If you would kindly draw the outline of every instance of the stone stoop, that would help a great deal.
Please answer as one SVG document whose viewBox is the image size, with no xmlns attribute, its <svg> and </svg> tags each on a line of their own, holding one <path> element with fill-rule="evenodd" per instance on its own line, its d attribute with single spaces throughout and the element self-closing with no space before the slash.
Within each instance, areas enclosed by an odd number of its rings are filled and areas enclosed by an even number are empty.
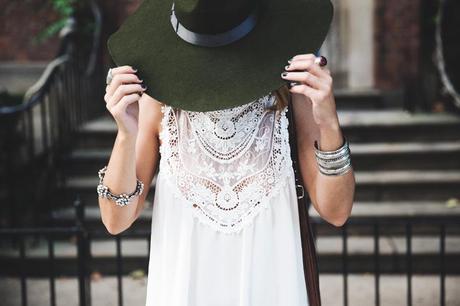
<svg viewBox="0 0 460 306">
<path fill-rule="evenodd" d="M 339 119 L 344 135 L 349 139 L 356 179 L 355 201 L 350 219 L 399 218 L 409 216 L 444 216 L 460 214 L 460 117 L 450 113 L 418 113 L 412 114 L 400 108 L 398 103 L 392 103 L 378 91 L 354 92 L 344 90 L 336 93 Z M 105 231 L 100 218 L 97 200 L 96 186 L 98 181 L 97 170 L 101 168 L 108 162 L 116 135 L 116 126 L 114 120 L 107 114 L 82 126 L 75 140 L 75 148 L 65 159 L 67 165 L 65 169 L 66 183 L 62 190 L 62 198 L 67 205 L 63 205 L 53 213 L 60 225 L 73 222 L 73 209 L 70 205 L 76 194 L 80 194 L 86 205 L 88 226 Z M 339 268 L 340 250 L 329 247 L 340 243 L 340 230 L 327 223 L 323 223 L 318 226 L 318 248 L 320 253 L 324 254 L 322 268 L 336 272 Z M 372 253 L 363 246 L 372 238 L 372 229 L 354 229 L 350 225 L 350 229 L 354 236 L 349 236 L 357 241 L 356 269 L 359 269 L 359 260 L 368 260 L 368 265 L 372 260 Z M 151 213 L 155 182 L 154 178 L 151 187 L 145 209 L 132 226 L 133 229 L 149 230 L 151 223 Z M 389 227 L 382 227 L 382 235 L 390 235 L 384 239 L 397 240 L 404 236 L 403 230 L 393 230 Z M 451 250 L 458 255 L 460 246 L 456 239 L 460 238 L 458 231 L 451 242 L 455 247 Z M 414 239 L 429 237 L 434 229 L 427 226 L 426 230 Z M 320 218 L 312 206 L 310 215 L 315 218 Z M 388 263 L 388 271 L 397 266 L 396 260 L 393 264 Z M 428 253 L 435 257 L 435 245 Z M 106 231 L 106 238 L 109 242 L 113 237 Z M 104 256 L 110 257 L 115 255 L 111 253 Z"/>
</svg>

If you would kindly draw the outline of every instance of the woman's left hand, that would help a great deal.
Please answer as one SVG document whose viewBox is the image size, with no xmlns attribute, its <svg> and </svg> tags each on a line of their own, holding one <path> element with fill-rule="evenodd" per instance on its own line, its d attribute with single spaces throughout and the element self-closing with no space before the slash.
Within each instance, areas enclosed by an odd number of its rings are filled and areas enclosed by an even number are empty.
<svg viewBox="0 0 460 306">
<path fill-rule="evenodd" d="M 284 68 L 286 72 L 282 73 L 281 77 L 286 80 L 296 81 L 301 84 L 295 84 L 289 89 L 291 93 L 301 94 L 312 102 L 312 111 L 315 122 L 320 126 L 336 125 L 338 122 L 335 100 L 332 90 L 333 86 L 333 80 L 330 71 L 325 67 L 321 67 L 315 63 L 316 55 L 311 54 L 300 54 L 293 57 L 290 64 Z"/>
</svg>

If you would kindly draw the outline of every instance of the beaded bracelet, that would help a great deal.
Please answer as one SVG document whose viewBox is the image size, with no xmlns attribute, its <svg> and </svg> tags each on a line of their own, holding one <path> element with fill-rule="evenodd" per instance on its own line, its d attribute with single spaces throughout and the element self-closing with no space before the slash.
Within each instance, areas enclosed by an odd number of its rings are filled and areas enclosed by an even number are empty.
<svg viewBox="0 0 460 306">
<path fill-rule="evenodd" d="M 319 170 L 322 174 L 327 175 L 342 175 L 348 172 L 352 168 L 350 151 L 348 142 L 345 136 L 343 134 L 343 143 L 338 149 L 330 151 L 324 151 L 319 149 L 317 141 L 314 141 L 315 155 L 318 165 Z"/>
<path fill-rule="evenodd" d="M 103 184 L 103 179 L 108 166 L 104 166 L 103 168 L 98 171 L 99 179 L 99 183 L 97 186 L 97 192 L 99 197 L 107 198 L 115 201 L 116 205 L 123 206 L 128 205 L 134 196 L 138 196 L 143 192 L 144 186 L 143 182 L 137 179 L 136 186 L 135 190 L 129 194 L 123 193 L 119 194 L 115 194 L 110 191 L 108 187 Z"/>
</svg>

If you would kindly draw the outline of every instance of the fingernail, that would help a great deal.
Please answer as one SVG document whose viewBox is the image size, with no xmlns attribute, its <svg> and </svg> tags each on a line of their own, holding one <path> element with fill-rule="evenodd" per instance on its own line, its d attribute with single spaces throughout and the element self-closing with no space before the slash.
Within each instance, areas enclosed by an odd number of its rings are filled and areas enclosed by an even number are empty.
<svg viewBox="0 0 460 306">
<path fill-rule="evenodd" d="M 291 58 L 290 60 L 287 61 L 290 65 L 292 62 Z"/>
<path fill-rule="evenodd" d="M 287 76 L 287 72 L 283 72 L 281 75 L 282 77 L 286 77 Z"/>
<path fill-rule="evenodd" d="M 137 68 L 132 67 L 133 71 L 137 72 Z"/>
<path fill-rule="evenodd" d="M 285 68 L 285 70 L 288 70 L 290 67 L 290 65 L 286 65 Z"/>
<path fill-rule="evenodd" d="M 142 82 L 141 86 L 144 90 L 145 89 L 148 87 L 143 83 Z"/>
</svg>

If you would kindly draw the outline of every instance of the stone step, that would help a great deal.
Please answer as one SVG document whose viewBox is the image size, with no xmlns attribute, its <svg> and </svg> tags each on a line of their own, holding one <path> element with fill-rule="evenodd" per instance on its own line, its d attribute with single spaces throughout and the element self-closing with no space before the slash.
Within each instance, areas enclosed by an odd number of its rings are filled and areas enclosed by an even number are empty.
<svg viewBox="0 0 460 306">
<path fill-rule="evenodd" d="M 455 140 L 451 141 L 427 142 L 415 142 L 401 143 L 397 142 L 363 143 L 350 143 L 350 150 L 352 153 L 354 169 L 359 170 L 422 170 L 460 169 L 460 140 Z M 103 148 L 99 149 L 75 149 L 64 159 L 67 166 L 63 169 L 66 175 L 89 175 L 97 173 L 98 170 L 108 163 L 112 149 L 110 148 Z"/>
<path fill-rule="evenodd" d="M 375 273 L 343 274 L 339 273 L 321 273 L 319 278 L 321 290 L 321 300 L 323 305 L 332 306 L 344 306 L 343 284 L 346 277 L 348 287 L 346 296 L 349 305 L 378 305 L 370 301 L 375 301 Z M 378 280 L 380 305 L 403 306 L 407 305 L 407 274 L 380 274 Z M 141 270 L 134 270 L 120 278 L 123 295 L 123 305 L 135 306 L 140 305 L 146 305 L 147 279 L 147 267 Z M 90 284 L 91 288 L 91 297 L 92 305 L 119 305 L 118 292 L 117 293 L 118 278 L 114 275 L 105 275 L 97 271 L 92 272 Z M 439 304 L 439 289 L 440 275 L 425 275 L 411 275 L 413 305 L 422 306 L 431 306 Z M 34 301 L 33 306 L 50 306 L 49 295 L 44 293 L 49 287 L 50 280 L 47 276 L 27 279 L 27 292 L 28 300 Z M 67 306 L 78 306 L 77 278 L 73 277 L 59 277 L 54 280 L 57 290 L 58 306 L 61 296 Z M 4 306 L 20 305 L 20 281 L 13 277 L 3 277 L 0 292 Z M 460 300 L 460 293 L 457 289 L 460 282 L 460 275 L 446 275 L 445 280 L 445 305 L 452 306 L 458 306 L 455 302 Z"/>
<path fill-rule="evenodd" d="M 460 171 L 456 170 L 393 170 L 383 171 L 355 171 L 356 183 L 356 201 L 362 201 L 423 200 L 444 201 L 450 198 L 460 196 Z"/>
<path fill-rule="evenodd" d="M 398 142 L 358 143 L 350 143 L 350 150 L 352 154 L 354 170 L 364 170 L 429 170 L 460 169 L 460 140 L 453 140 L 451 141 L 411 142 L 402 143 Z"/>
<path fill-rule="evenodd" d="M 416 113 L 412 114 L 406 111 L 392 110 L 368 111 L 347 111 L 338 111 L 339 120 L 344 134 L 348 137 L 351 142 L 359 143 L 380 142 L 401 142 L 424 141 L 435 141 L 456 140 L 460 140 L 460 116 L 448 113 Z"/>
<path fill-rule="evenodd" d="M 337 110 L 370 110 L 393 109 L 402 109 L 404 101 L 403 100 L 403 95 L 402 91 L 388 91 L 390 90 L 383 91 L 376 89 L 359 89 L 339 88 L 335 88 L 334 93 Z"/>
<path fill-rule="evenodd" d="M 444 201 L 450 198 L 460 196 L 460 170 L 382 170 L 380 171 L 355 171 L 356 184 L 355 197 L 355 201 L 389 201 L 412 200 Z M 61 192 L 66 202 L 72 201 L 78 193 L 85 202 L 89 205 L 97 205 L 97 198 L 96 187 L 99 180 L 96 173 L 90 176 L 72 176 L 67 178 L 66 185 L 62 188 Z M 152 182 L 149 194 L 149 198 L 153 198 L 156 175 Z"/>
<path fill-rule="evenodd" d="M 351 142 L 396 142 L 419 141 L 429 141 L 460 140 L 460 116 L 449 113 L 416 113 L 412 114 L 403 110 L 343 110 L 338 112 L 339 121 L 343 131 Z M 82 148 L 94 147 L 95 148 L 112 148 L 116 135 L 117 128 L 113 118 L 108 115 L 103 116 L 88 122 L 81 127 L 76 140 L 77 147 Z"/>
<path fill-rule="evenodd" d="M 443 202 L 425 201 L 373 202 L 354 202 L 351 215 L 347 221 L 347 225 L 355 235 L 371 235 L 373 230 L 371 226 L 375 221 L 386 222 L 394 222 L 394 226 L 390 227 L 381 227 L 382 233 L 395 234 L 404 234 L 405 229 L 400 225 L 402 221 L 408 218 L 415 218 L 422 221 L 422 227 L 419 224 L 416 230 L 421 234 L 431 234 L 438 231 L 436 220 L 444 220 L 444 218 L 460 218 L 460 199 L 452 199 L 449 201 Z M 310 214 L 312 221 L 320 236 L 330 236 L 339 235 L 340 229 L 328 223 L 321 218 L 313 206 L 310 206 Z M 152 200 L 147 200 L 144 208 L 139 217 L 128 230 L 149 230 L 151 225 L 152 205 Z M 100 211 L 99 207 L 91 206 L 85 206 L 85 219 L 88 227 L 102 231 L 106 231 L 100 217 Z M 64 226 L 75 223 L 75 212 L 72 207 L 66 208 L 56 209 L 53 213 L 53 224 Z M 460 227 L 454 232 L 460 235 Z M 423 224 L 423 220 L 427 220 L 426 224 Z M 436 221 L 430 223 L 430 220 Z"/>
</svg>

